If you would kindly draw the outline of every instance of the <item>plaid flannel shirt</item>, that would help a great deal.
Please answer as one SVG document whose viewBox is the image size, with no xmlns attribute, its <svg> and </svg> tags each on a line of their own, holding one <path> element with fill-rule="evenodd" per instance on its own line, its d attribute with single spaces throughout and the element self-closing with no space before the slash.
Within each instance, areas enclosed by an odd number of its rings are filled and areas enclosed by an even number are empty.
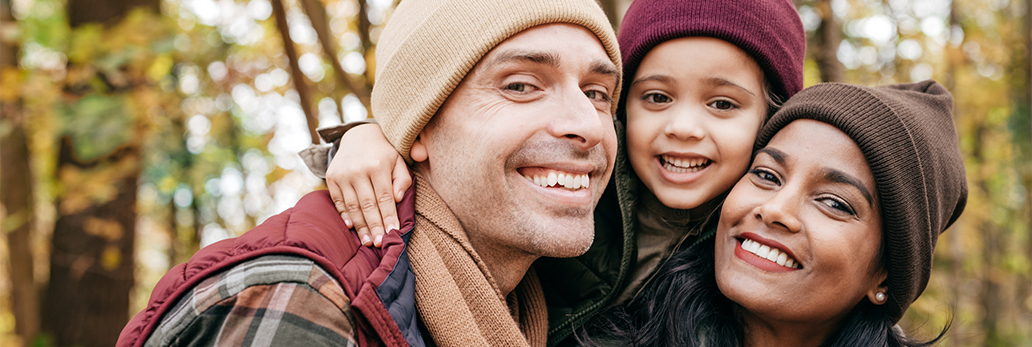
<svg viewBox="0 0 1032 347">
<path fill-rule="evenodd" d="M 356 346 L 353 315 L 350 306 L 350 301 L 339 284 L 331 276 L 309 259 L 295 256 L 267 255 L 239 264 L 201 282 L 179 300 L 161 320 L 158 326 L 146 341 L 145 346 L 304 346 Z"/>
</svg>

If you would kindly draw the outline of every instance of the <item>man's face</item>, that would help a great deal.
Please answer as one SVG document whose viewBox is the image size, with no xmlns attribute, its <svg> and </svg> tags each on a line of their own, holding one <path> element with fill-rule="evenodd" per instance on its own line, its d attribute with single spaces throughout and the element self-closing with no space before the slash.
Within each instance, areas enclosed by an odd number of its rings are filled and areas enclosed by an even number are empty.
<svg viewBox="0 0 1032 347">
<path fill-rule="evenodd" d="M 611 175 L 617 147 L 611 112 L 619 72 L 594 34 L 582 27 L 565 24 L 551 24 L 531 28 L 507 39 L 488 53 L 457 87 L 417 139 L 411 152 L 416 166 L 460 221 L 479 253 L 505 254 L 520 253 L 540 256 L 571 257 L 585 253 L 593 239 L 593 210 Z"/>
</svg>

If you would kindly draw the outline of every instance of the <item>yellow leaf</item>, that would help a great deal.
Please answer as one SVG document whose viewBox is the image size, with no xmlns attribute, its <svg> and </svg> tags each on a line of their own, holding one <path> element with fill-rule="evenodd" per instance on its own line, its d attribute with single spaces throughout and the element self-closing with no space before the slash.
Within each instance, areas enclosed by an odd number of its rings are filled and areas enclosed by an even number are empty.
<svg viewBox="0 0 1032 347">
<path fill-rule="evenodd" d="M 86 233 L 94 236 L 101 237 L 109 241 L 118 241 L 123 235 L 123 227 L 116 221 L 107 219 L 103 219 L 91 216 L 87 218 L 84 224 L 84 229 Z"/>
<path fill-rule="evenodd" d="M 118 247 L 114 245 L 110 245 L 101 253 L 101 264 L 104 269 L 110 271 L 117 269 L 120 264 L 121 260 L 121 253 Z"/>
<path fill-rule="evenodd" d="M 173 59 L 168 54 L 157 57 L 147 70 L 147 75 L 150 79 L 154 81 L 158 81 L 162 80 L 165 76 L 169 74 L 173 65 Z"/>
<path fill-rule="evenodd" d="M 18 68 L 12 67 L 4 67 L 0 75 L 0 95 L 0 102 L 11 103 L 17 101 L 21 87 L 21 72 Z"/>
</svg>

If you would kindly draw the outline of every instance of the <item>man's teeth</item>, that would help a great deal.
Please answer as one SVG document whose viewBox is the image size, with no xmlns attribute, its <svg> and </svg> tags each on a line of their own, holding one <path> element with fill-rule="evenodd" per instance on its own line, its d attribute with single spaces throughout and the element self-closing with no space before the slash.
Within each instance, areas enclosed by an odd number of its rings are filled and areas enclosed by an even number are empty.
<svg viewBox="0 0 1032 347">
<path fill-rule="evenodd" d="M 588 174 L 572 174 L 551 172 L 546 176 L 530 176 L 524 175 L 524 177 L 538 185 L 544 187 L 565 187 L 563 188 L 574 190 L 582 188 L 589 188 L 590 184 L 590 179 Z"/>
<path fill-rule="evenodd" d="M 701 170 L 708 166 L 711 161 L 704 158 L 696 158 L 686 159 L 667 156 L 665 155 L 661 156 L 663 160 L 663 167 L 668 170 L 677 173 L 681 173 L 696 172 Z"/>
<path fill-rule="evenodd" d="M 782 252 L 775 248 L 771 248 L 767 245 L 763 245 L 755 241 L 748 239 L 744 239 L 742 242 L 742 248 L 749 252 L 785 267 L 800 269 L 803 268 L 793 259 L 788 257 L 787 253 Z"/>
</svg>

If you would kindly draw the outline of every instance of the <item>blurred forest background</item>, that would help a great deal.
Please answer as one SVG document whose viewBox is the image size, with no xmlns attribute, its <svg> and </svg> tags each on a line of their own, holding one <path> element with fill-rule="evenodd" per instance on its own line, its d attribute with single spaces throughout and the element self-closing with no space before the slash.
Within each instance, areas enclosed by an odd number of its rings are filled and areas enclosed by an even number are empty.
<svg viewBox="0 0 1032 347">
<path fill-rule="evenodd" d="M 128 318 L 142 308 L 158 278 L 173 265 L 187 260 L 198 248 L 220 239 L 241 234 L 322 184 L 304 168 L 296 152 L 313 143 L 314 128 L 366 118 L 374 68 L 373 54 L 379 33 L 395 4 L 387 0 L 0 0 L 0 243 L 0 346 L 111 346 Z M 931 337 L 952 318 L 944 346 L 1032 346 L 1032 203 L 1028 197 L 1032 183 L 1032 60 L 1032 0 L 794 0 L 809 37 L 805 84 L 836 81 L 873 85 L 935 79 L 947 86 L 956 97 L 955 114 L 971 190 L 965 215 L 938 241 L 934 273 L 925 294 L 912 306 L 902 324 L 918 336 Z M 604 0 L 600 3 L 617 27 L 629 0 Z"/>
</svg>

